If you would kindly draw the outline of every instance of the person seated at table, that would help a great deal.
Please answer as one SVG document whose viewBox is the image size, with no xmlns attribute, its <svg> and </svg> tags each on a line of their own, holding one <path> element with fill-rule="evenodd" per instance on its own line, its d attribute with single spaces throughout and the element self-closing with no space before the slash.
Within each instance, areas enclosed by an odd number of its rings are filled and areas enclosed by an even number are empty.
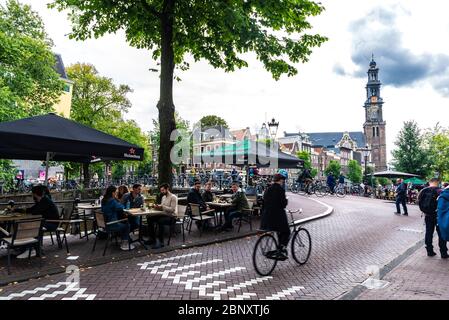
<svg viewBox="0 0 449 320">
<path fill-rule="evenodd" d="M 212 190 L 212 181 L 211 183 L 210 181 L 205 184 L 205 189 L 202 194 L 202 198 L 205 203 L 209 202 L 213 202 L 215 195 L 211 190 Z"/>
<path fill-rule="evenodd" d="M 208 210 L 209 210 L 209 207 L 203 199 L 201 193 L 200 194 L 201 187 L 201 183 L 199 180 L 195 180 L 193 188 L 189 191 L 187 199 L 187 203 L 190 204 L 190 203 L 199 205 L 199 208 L 201 212 Z M 195 222 L 198 228 L 202 228 L 202 221 L 197 221 Z M 209 222 L 210 221 L 206 220 L 207 225 L 205 225 L 205 227 L 209 227 Z"/>
<path fill-rule="evenodd" d="M 149 235 L 149 240 L 144 242 L 146 244 L 153 245 L 151 249 L 158 249 L 164 247 L 164 226 L 169 226 L 175 223 L 177 215 L 177 210 L 178 200 L 177 196 L 170 192 L 170 188 L 168 184 L 162 184 L 160 187 L 160 192 L 163 196 L 160 205 L 156 204 L 154 208 L 162 212 L 159 214 L 154 214 L 147 216 L 148 227 Z M 158 233 L 157 238 L 155 232 L 155 227 L 156 223 L 158 226 Z"/>
<path fill-rule="evenodd" d="M 114 186 L 110 186 L 107 188 L 101 203 L 101 209 L 105 219 L 106 223 L 115 221 L 120 220 L 119 217 L 124 215 L 123 211 L 124 207 L 116 198 L 117 188 Z M 128 223 L 119 222 L 111 225 L 107 226 L 108 230 L 119 232 L 122 240 L 120 248 L 124 250 L 134 249 L 135 248 L 132 244 L 129 246 L 130 237 L 129 235 L 130 231 L 130 227 Z"/>
<path fill-rule="evenodd" d="M 59 213 L 58 209 L 54 203 L 50 198 L 46 196 L 46 187 L 41 185 L 37 185 L 32 188 L 31 192 L 35 203 L 32 207 L 24 209 L 15 209 L 16 212 L 22 212 L 27 214 L 36 215 L 40 215 L 44 220 L 43 227 L 45 231 L 55 231 L 59 224 L 52 222 L 47 222 L 47 220 L 59 220 Z M 19 259 L 28 257 L 28 251 L 26 250 L 17 256 Z M 36 252 L 35 249 L 32 249 L 31 256 L 36 256 Z"/>
<path fill-rule="evenodd" d="M 125 206 L 126 209 L 131 209 L 140 208 L 144 206 L 144 199 L 142 195 L 141 196 L 142 186 L 139 184 L 134 184 L 132 188 L 132 191 L 125 194 L 123 196 L 121 199 L 121 203 Z M 130 224 L 131 230 L 131 231 L 135 230 L 139 228 L 139 217 L 136 217 L 128 216 L 128 220 Z"/>
<path fill-rule="evenodd" d="M 124 196 L 124 195 L 129 193 L 128 187 L 124 185 L 122 185 L 118 187 L 117 195 L 116 196 L 117 200 L 118 200 L 122 203 L 123 203 L 122 200 Z"/>
<path fill-rule="evenodd" d="M 195 180 L 193 187 L 190 190 L 187 197 L 187 203 L 191 203 L 196 204 L 200 206 L 200 210 L 203 211 L 207 210 L 208 208 L 207 204 L 205 203 L 200 192 L 201 188 L 201 183 L 199 180 Z"/>
<path fill-rule="evenodd" d="M 233 229 L 233 224 L 232 226 L 233 219 L 241 217 L 243 209 L 248 209 L 249 207 L 248 201 L 246 196 L 244 192 L 239 188 L 239 182 L 235 182 L 231 184 L 231 189 L 233 193 L 232 198 L 232 205 L 225 214 L 225 223 L 221 229 L 225 231 L 229 231 Z"/>
<path fill-rule="evenodd" d="M 50 199 L 51 201 L 52 199 L 52 197 L 49 189 L 48 186 L 43 186 L 44 194 L 44 195 Z"/>
</svg>

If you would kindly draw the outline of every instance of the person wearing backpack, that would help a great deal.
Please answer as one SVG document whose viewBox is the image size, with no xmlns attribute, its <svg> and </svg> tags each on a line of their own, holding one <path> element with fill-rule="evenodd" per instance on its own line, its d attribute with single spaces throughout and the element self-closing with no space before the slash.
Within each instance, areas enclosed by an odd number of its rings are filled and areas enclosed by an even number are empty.
<svg viewBox="0 0 449 320">
<path fill-rule="evenodd" d="M 436 254 L 433 249 L 433 235 L 436 228 L 438 236 L 438 242 L 441 255 L 442 258 L 445 259 L 449 257 L 447 251 L 448 251 L 447 246 L 446 240 L 443 239 L 441 234 L 439 224 L 438 226 L 437 221 L 438 197 L 441 191 L 438 187 L 439 181 L 437 178 L 434 178 L 429 181 L 429 186 L 425 188 L 419 193 L 418 198 L 418 203 L 420 210 L 424 213 L 425 217 L 426 232 L 425 235 L 425 242 L 427 253 L 429 257 L 435 256 Z"/>
</svg>

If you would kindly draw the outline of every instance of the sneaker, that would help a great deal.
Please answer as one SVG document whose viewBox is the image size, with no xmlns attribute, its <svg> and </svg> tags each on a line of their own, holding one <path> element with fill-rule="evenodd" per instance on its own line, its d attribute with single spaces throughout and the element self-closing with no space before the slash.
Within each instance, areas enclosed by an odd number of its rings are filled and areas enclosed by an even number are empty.
<svg viewBox="0 0 449 320">
<path fill-rule="evenodd" d="M 135 249 L 135 246 L 132 244 L 129 245 L 127 242 L 123 242 L 120 247 L 121 250 L 126 251 L 132 250 Z"/>
<path fill-rule="evenodd" d="M 28 258 L 29 254 L 29 250 L 27 250 L 21 254 L 16 257 L 19 259 L 24 259 Z M 31 257 L 35 257 L 36 256 L 36 252 L 35 249 L 32 249 L 31 252 Z"/>
<path fill-rule="evenodd" d="M 408 213 L 404 213 L 403 216 L 408 216 Z"/>
<path fill-rule="evenodd" d="M 441 258 L 444 259 L 448 259 L 449 257 L 449 255 L 446 253 L 441 253 Z"/>
<path fill-rule="evenodd" d="M 398 215 L 402 215 L 401 214 L 400 212 L 394 212 L 394 214 Z"/>
</svg>

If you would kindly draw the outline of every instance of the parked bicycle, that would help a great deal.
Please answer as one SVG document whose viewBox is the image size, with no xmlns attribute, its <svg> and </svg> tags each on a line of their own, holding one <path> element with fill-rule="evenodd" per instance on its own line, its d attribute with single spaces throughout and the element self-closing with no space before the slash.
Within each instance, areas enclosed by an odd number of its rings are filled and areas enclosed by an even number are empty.
<svg viewBox="0 0 449 320">
<path fill-rule="evenodd" d="M 269 276 L 275 268 L 279 260 L 274 253 L 278 251 L 279 247 L 277 237 L 277 232 L 269 231 L 264 231 L 259 237 L 255 245 L 252 258 L 254 267 L 257 273 L 262 276 Z M 291 218 L 290 227 L 292 231 L 289 241 L 289 245 L 293 259 L 300 265 L 306 264 L 310 256 L 312 247 L 312 243 L 310 234 L 308 230 L 294 223 L 293 214 L 303 211 L 300 209 L 295 211 L 287 210 Z"/>
</svg>

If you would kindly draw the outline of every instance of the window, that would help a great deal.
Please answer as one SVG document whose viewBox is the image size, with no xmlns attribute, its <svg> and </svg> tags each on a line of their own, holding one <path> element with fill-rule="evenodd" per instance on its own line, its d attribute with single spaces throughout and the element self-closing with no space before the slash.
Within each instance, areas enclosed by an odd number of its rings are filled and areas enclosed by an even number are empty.
<svg viewBox="0 0 449 320">
<path fill-rule="evenodd" d="M 379 127 L 376 127 L 376 136 L 379 137 Z"/>
<path fill-rule="evenodd" d="M 372 136 L 375 137 L 375 127 L 372 128 L 373 133 Z"/>
<path fill-rule="evenodd" d="M 64 91 L 68 93 L 70 92 L 70 85 L 66 84 L 64 84 Z"/>
</svg>

